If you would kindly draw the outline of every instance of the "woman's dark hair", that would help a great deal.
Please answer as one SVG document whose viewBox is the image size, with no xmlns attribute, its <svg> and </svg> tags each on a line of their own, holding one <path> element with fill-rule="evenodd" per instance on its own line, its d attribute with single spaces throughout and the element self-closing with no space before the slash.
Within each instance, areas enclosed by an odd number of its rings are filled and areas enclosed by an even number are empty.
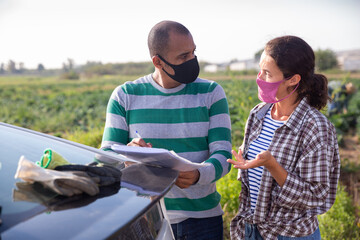
<svg viewBox="0 0 360 240">
<path fill-rule="evenodd" d="M 283 36 L 270 40 L 265 47 L 265 52 L 274 59 L 277 65 L 282 72 L 285 78 L 288 78 L 298 73 L 301 77 L 297 90 L 298 96 L 297 102 L 306 97 L 309 105 L 319 110 L 325 107 L 329 98 L 327 88 L 328 80 L 323 74 L 315 74 L 314 70 L 315 66 L 315 56 L 312 49 L 305 41 L 298 37 L 294 36 Z"/>
</svg>

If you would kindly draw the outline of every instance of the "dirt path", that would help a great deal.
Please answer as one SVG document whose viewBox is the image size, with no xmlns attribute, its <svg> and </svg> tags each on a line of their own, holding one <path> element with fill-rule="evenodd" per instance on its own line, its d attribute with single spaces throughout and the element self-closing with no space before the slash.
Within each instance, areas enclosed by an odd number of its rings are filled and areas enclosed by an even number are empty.
<svg viewBox="0 0 360 240">
<path fill-rule="evenodd" d="M 352 196 L 354 204 L 357 206 L 360 206 L 360 149 L 359 136 L 355 134 L 350 134 L 345 136 L 344 137 L 344 146 L 339 149 L 340 153 L 340 156 L 342 164 L 342 168 L 340 178 L 340 180 L 346 187 L 347 192 Z M 358 215 L 360 214 L 358 209 L 357 214 Z"/>
<path fill-rule="evenodd" d="M 344 146 L 339 149 L 341 158 L 343 161 L 343 159 L 347 159 L 351 162 L 355 163 L 360 164 L 360 149 L 359 138 L 357 135 L 353 135 L 352 134 L 344 136 Z"/>
</svg>

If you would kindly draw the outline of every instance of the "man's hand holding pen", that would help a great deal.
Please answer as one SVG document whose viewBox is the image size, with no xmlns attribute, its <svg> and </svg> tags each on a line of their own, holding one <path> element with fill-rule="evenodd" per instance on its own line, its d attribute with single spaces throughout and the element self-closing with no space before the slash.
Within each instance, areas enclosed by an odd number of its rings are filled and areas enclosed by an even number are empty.
<svg viewBox="0 0 360 240">
<path fill-rule="evenodd" d="M 137 130 L 136 132 L 137 138 L 132 139 L 132 141 L 126 145 L 128 146 L 132 146 L 145 147 L 150 147 L 151 149 L 152 145 L 151 143 L 146 143 L 143 139 L 138 132 Z"/>
<path fill-rule="evenodd" d="M 179 175 L 175 183 L 175 185 L 176 185 L 181 188 L 187 188 L 191 186 L 192 185 L 197 183 L 200 177 L 200 174 L 198 170 L 192 170 L 194 171 L 180 172 L 179 171 Z M 150 147 L 151 149 L 152 145 L 151 143 L 146 143 L 137 130 L 135 133 L 136 133 L 137 138 L 132 139 L 132 141 L 131 142 L 126 145 L 128 146 L 149 147 Z"/>
</svg>

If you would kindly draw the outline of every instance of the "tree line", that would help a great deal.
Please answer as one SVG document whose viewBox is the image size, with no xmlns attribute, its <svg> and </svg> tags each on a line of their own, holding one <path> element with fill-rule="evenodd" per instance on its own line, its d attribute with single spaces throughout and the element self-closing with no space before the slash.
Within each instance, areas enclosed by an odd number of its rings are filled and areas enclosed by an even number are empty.
<svg viewBox="0 0 360 240">
<path fill-rule="evenodd" d="M 83 65 L 76 66 L 73 59 L 68 58 L 62 65 L 62 69 L 46 69 L 44 64 L 39 63 L 35 69 L 26 69 L 23 62 L 16 62 L 10 59 L 7 64 L 0 63 L 0 74 L 30 74 L 53 75 L 59 75 L 63 79 L 78 79 L 83 76 L 87 78 L 89 77 L 107 75 L 139 75 L 148 73 L 153 71 L 154 67 L 151 62 L 139 62 L 117 63 L 109 63 L 103 64 L 102 62 L 90 61 Z M 323 50 L 320 49 L 315 52 L 315 65 L 318 71 L 321 71 L 329 69 L 337 68 L 338 64 L 335 52 L 329 49 Z M 255 61 L 259 61 L 263 48 L 255 53 L 254 57 Z M 209 63 L 206 62 L 200 62 L 200 68 L 202 68 Z"/>
</svg>

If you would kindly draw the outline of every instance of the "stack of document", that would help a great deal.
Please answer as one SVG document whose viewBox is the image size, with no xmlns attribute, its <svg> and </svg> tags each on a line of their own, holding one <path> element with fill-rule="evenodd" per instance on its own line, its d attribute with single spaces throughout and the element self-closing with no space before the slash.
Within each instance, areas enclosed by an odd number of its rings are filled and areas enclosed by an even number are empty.
<svg viewBox="0 0 360 240">
<path fill-rule="evenodd" d="M 176 154 L 175 152 L 160 148 L 150 148 L 144 147 L 128 146 L 115 144 L 110 148 L 114 151 L 120 154 L 125 158 L 127 158 L 131 161 L 135 161 L 151 165 L 166 167 L 180 171 L 191 171 L 199 168 L 203 165 L 199 163 L 194 163 Z"/>
</svg>

